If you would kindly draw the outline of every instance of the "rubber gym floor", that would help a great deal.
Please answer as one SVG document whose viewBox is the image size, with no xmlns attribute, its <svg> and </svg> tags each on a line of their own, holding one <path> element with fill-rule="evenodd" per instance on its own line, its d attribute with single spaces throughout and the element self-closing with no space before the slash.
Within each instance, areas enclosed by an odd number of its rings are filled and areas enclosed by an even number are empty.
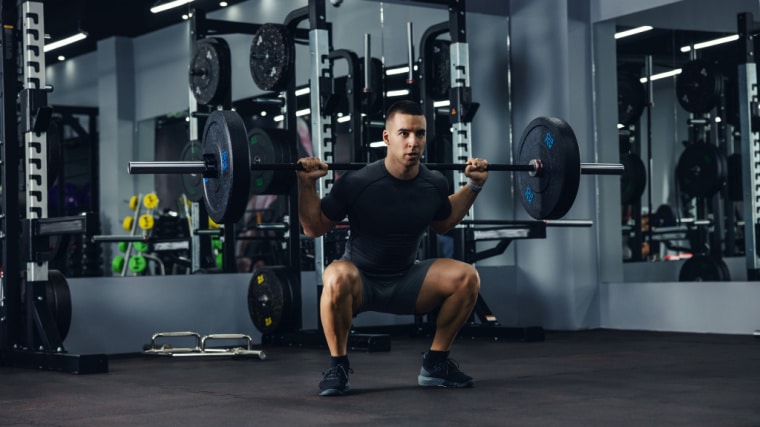
<svg viewBox="0 0 760 427">
<path fill-rule="evenodd" d="M 497 342 L 490 340 L 459 340 L 451 352 L 464 371 L 476 379 L 473 389 L 424 389 L 415 384 L 422 353 L 429 343 L 429 338 L 393 337 L 391 352 L 349 352 L 352 365 L 351 391 L 343 397 L 318 397 L 317 384 L 328 361 L 326 348 L 266 346 L 267 359 L 177 358 L 138 355 L 109 357 L 109 373 L 85 375 L 0 367 L 0 426 L 132 426 L 136 425 L 185 426 L 237 425 L 314 426 L 322 425 L 463 426 L 760 426 L 760 341 L 751 336 L 592 330 L 575 332 L 547 332 L 543 342 Z"/>
</svg>

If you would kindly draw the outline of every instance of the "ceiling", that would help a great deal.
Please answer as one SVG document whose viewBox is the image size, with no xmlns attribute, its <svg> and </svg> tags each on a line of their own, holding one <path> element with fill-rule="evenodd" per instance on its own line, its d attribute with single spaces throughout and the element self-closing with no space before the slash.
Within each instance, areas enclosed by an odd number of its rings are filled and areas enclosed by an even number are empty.
<svg viewBox="0 0 760 427">
<path fill-rule="evenodd" d="M 49 43 L 82 31 L 88 33 L 88 38 L 84 40 L 48 53 L 45 60 L 49 65 L 58 61 L 57 57 L 61 55 L 70 58 L 97 50 L 97 41 L 115 36 L 120 36 L 133 38 L 166 27 L 183 22 L 182 15 L 188 13 L 193 7 L 210 12 L 220 9 L 219 0 L 196 0 L 192 3 L 156 14 L 150 12 L 151 7 L 170 0 L 44 0 L 45 18 L 45 31 L 50 36 Z M 230 4 L 238 3 L 242 0 L 226 0 Z"/>
</svg>

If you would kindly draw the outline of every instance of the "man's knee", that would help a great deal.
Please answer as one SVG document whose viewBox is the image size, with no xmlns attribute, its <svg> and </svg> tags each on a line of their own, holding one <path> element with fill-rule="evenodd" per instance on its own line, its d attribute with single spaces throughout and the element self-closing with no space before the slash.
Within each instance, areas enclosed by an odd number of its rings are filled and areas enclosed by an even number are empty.
<svg viewBox="0 0 760 427">
<path fill-rule="evenodd" d="M 348 292 L 351 292 L 360 280 L 359 272 L 352 263 L 345 261 L 335 261 L 326 268 L 323 277 L 323 292 L 328 291 L 340 294 Z"/>
<path fill-rule="evenodd" d="M 479 275 L 475 267 L 470 264 L 463 264 L 461 275 L 460 286 L 463 292 L 473 295 L 477 295 L 479 291 L 480 287 L 480 280 Z"/>
</svg>

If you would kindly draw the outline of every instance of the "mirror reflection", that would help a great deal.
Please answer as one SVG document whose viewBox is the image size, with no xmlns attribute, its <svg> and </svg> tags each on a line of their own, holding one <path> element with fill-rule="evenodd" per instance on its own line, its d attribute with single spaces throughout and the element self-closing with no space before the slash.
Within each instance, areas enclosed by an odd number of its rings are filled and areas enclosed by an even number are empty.
<svg viewBox="0 0 760 427">
<path fill-rule="evenodd" d="M 743 236 L 739 118 L 739 86 L 737 78 L 738 45 L 736 32 L 721 32 L 655 28 L 642 22 L 642 26 L 618 25 L 616 35 L 618 94 L 618 121 L 620 158 L 627 170 L 621 181 L 622 229 L 624 239 L 624 262 L 661 261 L 682 261 L 678 280 L 685 281 L 699 280 L 726 281 L 732 280 L 728 262 L 743 268 L 744 240 Z"/>
</svg>

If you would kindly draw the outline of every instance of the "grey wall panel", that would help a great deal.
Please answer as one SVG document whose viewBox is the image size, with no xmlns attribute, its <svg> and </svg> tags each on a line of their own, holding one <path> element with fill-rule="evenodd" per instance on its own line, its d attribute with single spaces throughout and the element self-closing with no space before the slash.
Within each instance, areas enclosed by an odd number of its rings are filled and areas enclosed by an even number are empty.
<svg viewBox="0 0 760 427">
<path fill-rule="evenodd" d="M 614 329 L 736 334 L 750 335 L 760 324 L 760 312 L 757 308 L 757 301 L 760 301 L 760 286 L 755 282 L 667 282 L 653 283 L 628 283 L 602 284 L 603 315 L 602 327 Z"/>
<path fill-rule="evenodd" d="M 202 335 L 216 333 L 244 333 L 255 337 L 255 342 L 260 342 L 260 336 L 249 318 L 247 306 L 247 292 L 250 274 L 233 274 L 229 275 L 194 275 L 157 277 L 93 278 L 69 279 L 72 299 L 72 320 L 70 332 L 64 344 L 69 352 L 84 354 L 100 353 L 111 354 L 141 352 L 143 344 L 150 343 L 151 336 L 157 332 L 182 331 L 195 331 Z"/>
<path fill-rule="evenodd" d="M 95 107 L 99 106 L 98 95 L 98 85 L 99 73 L 94 71 L 98 69 L 98 52 L 92 52 L 73 59 L 47 66 L 46 71 L 46 79 L 48 84 L 55 89 L 48 95 L 48 100 L 51 105 L 66 105 Z"/>
<path fill-rule="evenodd" d="M 552 116 L 562 118 L 572 125 L 581 144 L 581 159 L 595 158 L 593 124 L 590 112 L 593 107 L 591 84 L 592 64 L 590 46 L 589 10 L 584 7 L 568 9 L 568 5 L 551 1 L 513 1 L 510 24 L 512 28 L 513 122 L 515 129 L 523 129 L 533 117 Z M 594 229 L 552 229 L 545 240 L 516 241 L 518 281 L 524 290 L 527 323 L 539 324 L 551 329 L 574 329 L 598 325 L 598 251 Z M 569 214 L 568 218 L 593 218 L 597 209 L 594 182 L 583 176 L 581 180 L 580 192 Z M 517 218 L 526 215 L 517 209 Z"/>
</svg>

